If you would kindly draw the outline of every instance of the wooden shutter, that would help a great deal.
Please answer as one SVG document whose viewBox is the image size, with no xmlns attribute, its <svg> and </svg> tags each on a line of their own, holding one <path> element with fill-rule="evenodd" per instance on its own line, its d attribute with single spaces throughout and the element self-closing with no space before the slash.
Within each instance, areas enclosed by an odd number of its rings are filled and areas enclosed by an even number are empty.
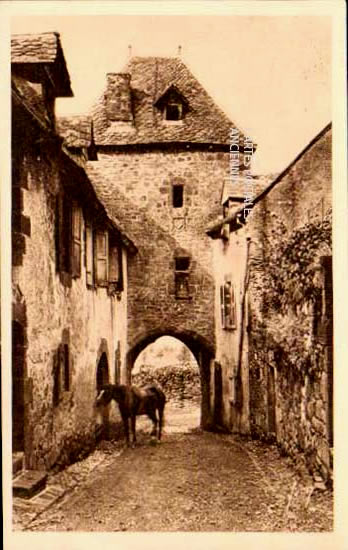
<svg viewBox="0 0 348 550">
<path fill-rule="evenodd" d="M 221 316 L 221 322 L 222 328 L 225 328 L 225 300 L 224 285 L 221 285 L 220 288 L 220 298 Z"/>
<path fill-rule="evenodd" d="M 87 285 L 93 286 L 94 282 L 94 257 L 93 234 L 93 230 L 91 224 L 86 224 L 86 233 L 85 246 L 86 268 L 86 279 Z"/>
<path fill-rule="evenodd" d="M 224 286 L 224 296 L 225 316 L 225 328 L 231 328 L 231 284 L 230 282 L 226 282 Z"/>
<path fill-rule="evenodd" d="M 62 199 L 62 208 L 61 212 L 62 216 L 60 221 L 61 227 L 61 270 L 67 273 L 70 273 L 71 267 L 71 240 L 72 212 L 70 200 L 65 194 Z"/>
<path fill-rule="evenodd" d="M 71 235 L 72 233 L 71 242 L 71 259 L 72 277 L 79 277 L 81 274 L 81 228 L 82 214 L 81 210 L 77 204 L 73 202 L 72 209 L 72 220 Z"/>
<path fill-rule="evenodd" d="M 231 316 L 230 314 L 231 320 L 231 328 L 236 328 L 237 321 L 236 314 L 236 302 L 235 289 L 234 285 L 231 284 Z"/>
<path fill-rule="evenodd" d="M 102 286 L 106 286 L 108 282 L 108 231 L 96 231 L 95 248 L 96 252 L 95 256 L 96 270 L 96 280 L 98 285 Z"/>
<path fill-rule="evenodd" d="M 117 245 L 110 246 L 109 259 L 109 282 L 119 284 L 121 280 L 121 263 L 122 259 L 120 247 Z"/>
</svg>

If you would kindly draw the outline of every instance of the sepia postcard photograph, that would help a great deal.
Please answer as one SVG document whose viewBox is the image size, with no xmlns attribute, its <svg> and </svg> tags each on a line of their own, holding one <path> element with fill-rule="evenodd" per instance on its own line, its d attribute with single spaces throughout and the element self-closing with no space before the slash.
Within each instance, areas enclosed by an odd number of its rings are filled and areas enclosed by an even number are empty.
<svg viewBox="0 0 348 550">
<path fill-rule="evenodd" d="M 72 550 L 79 548 L 163 548 L 189 544 L 192 549 L 255 548 L 348 548 L 345 458 L 345 361 L 347 318 L 347 222 L 345 16 L 344 2 L 230 2 L 3 2 L 1 32 L 1 119 L 3 142 L 1 153 L 1 337 L 3 404 L 3 490 L 5 550 L 27 547 Z"/>
</svg>

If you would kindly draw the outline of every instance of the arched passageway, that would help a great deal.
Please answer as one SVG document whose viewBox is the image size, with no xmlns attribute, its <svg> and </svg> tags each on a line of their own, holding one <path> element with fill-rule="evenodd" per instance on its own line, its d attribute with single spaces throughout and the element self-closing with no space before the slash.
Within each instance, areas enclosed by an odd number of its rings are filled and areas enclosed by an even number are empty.
<svg viewBox="0 0 348 550">
<path fill-rule="evenodd" d="M 179 340 L 169 336 L 162 336 L 153 343 L 148 345 L 137 357 L 132 370 L 132 383 L 141 386 L 155 382 L 162 387 L 166 395 L 167 401 L 165 413 L 165 433 L 186 432 L 196 428 L 200 425 L 201 397 L 201 385 L 199 365 L 188 347 Z"/>
<path fill-rule="evenodd" d="M 180 361 L 182 371 L 185 370 L 185 360 L 188 365 L 188 370 L 197 373 L 197 386 L 195 385 L 196 422 L 194 419 L 194 407 L 191 408 L 192 416 L 188 415 L 187 420 L 191 427 L 200 426 L 204 429 L 211 428 L 213 421 L 211 410 L 210 387 L 210 364 L 214 356 L 213 351 L 205 341 L 195 335 L 178 333 L 170 331 L 149 334 L 139 342 L 127 354 L 127 382 L 138 383 L 146 382 L 146 377 L 139 375 L 140 366 L 145 364 L 151 358 L 153 368 L 151 372 L 151 364 L 146 367 L 150 380 L 155 379 L 156 361 L 164 368 L 165 364 L 169 365 L 176 353 L 177 355 L 174 365 L 180 372 Z M 166 412 L 167 421 L 171 408 L 171 401 L 173 406 L 175 402 L 169 391 L 169 405 Z M 188 390 L 183 379 L 183 397 L 189 397 Z M 161 355 L 155 360 L 156 353 L 155 349 Z M 172 341 L 177 342 L 174 346 Z M 167 342 L 172 342 L 170 346 Z"/>
</svg>

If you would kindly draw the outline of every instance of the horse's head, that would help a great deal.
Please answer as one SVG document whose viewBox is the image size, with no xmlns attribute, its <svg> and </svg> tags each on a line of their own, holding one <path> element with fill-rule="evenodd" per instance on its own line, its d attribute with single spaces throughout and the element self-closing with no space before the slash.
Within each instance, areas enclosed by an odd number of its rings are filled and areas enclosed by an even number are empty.
<svg viewBox="0 0 348 550">
<path fill-rule="evenodd" d="M 109 404 L 113 397 L 113 386 L 109 385 L 105 385 L 104 387 L 103 385 L 96 399 L 96 405 L 97 407 L 101 406 L 105 406 Z"/>
</svg>

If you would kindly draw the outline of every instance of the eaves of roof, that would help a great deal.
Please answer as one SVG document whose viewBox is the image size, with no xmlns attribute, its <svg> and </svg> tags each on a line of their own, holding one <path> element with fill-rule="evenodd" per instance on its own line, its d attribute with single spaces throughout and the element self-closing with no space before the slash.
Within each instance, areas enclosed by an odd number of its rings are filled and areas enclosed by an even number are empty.
<svg viewBox="0 0 348 550">
<path fill-rule="evenodd" d="M 293 167 L 304 155 L 310 149 L 331 129 L 332 123 L 330 122 L 319 132 L 295 158 L 266 188 L 259 193 L 247 208 L 244 206 L 236 211 L 208 227 L 206 234 L 212 238 L 217 238 L 221 237 L 221 230 L 225 224 L 230 224 L 231 231 L 239 229 L 246 223 L 248 216 L 256 204 L 262 200 L 290 171 Z"/>
<path fill-rule="evenodd" d="M 45 76 L 53 83 L 56 97 L 72 97 L 73 93 L 71 87 L 70 79 L 63 50 L 61 44 L 59 33 L 53 32 L 33 34 L 24 34 L 12 35 L 11 40 L 11 60 L 12 70 L 19 70 L 29 72 L 37 79 L 39 72 L 41 80 Z"/>
</svg>

